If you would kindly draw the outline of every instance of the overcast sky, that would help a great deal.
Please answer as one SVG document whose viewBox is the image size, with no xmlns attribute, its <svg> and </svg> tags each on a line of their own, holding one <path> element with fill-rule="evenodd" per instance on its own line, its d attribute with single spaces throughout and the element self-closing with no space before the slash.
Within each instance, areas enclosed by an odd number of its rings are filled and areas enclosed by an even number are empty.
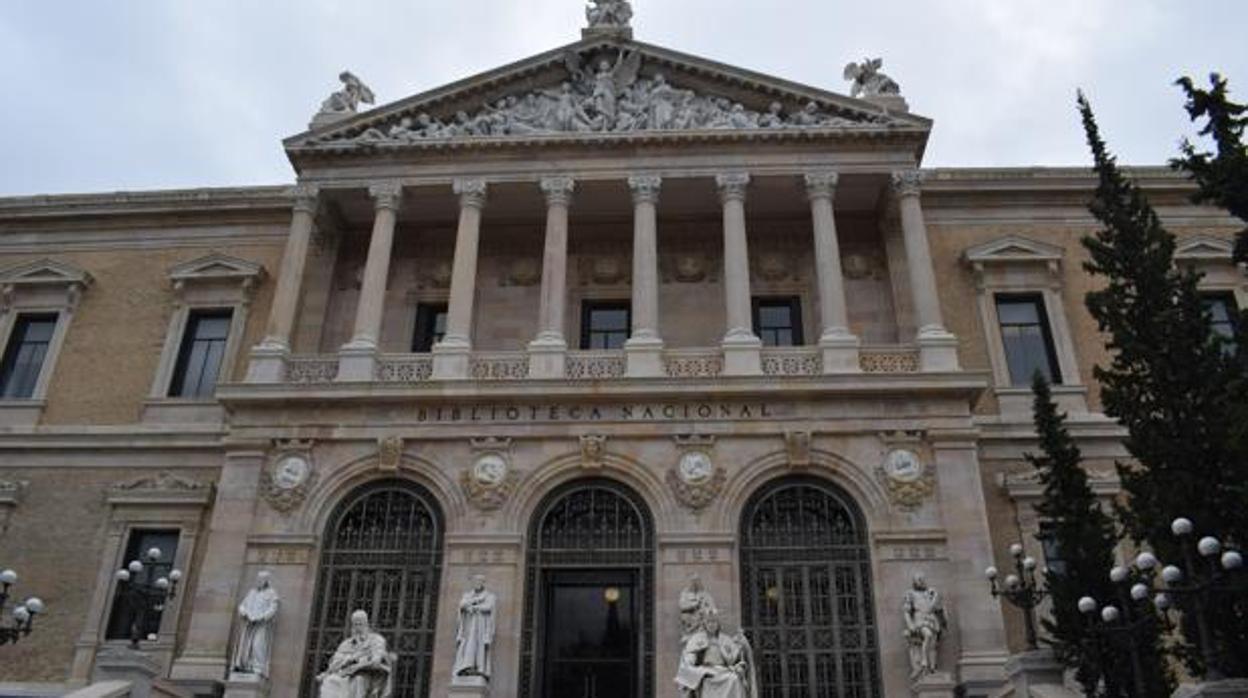
<svg viewBox="0 0 1248 698">
<path fill-rule="evenodd" d="M 576 40 L 584 20 L 581 0 L 4 0 L 0 7 L 0 80 L 5 98 L 0 113 L 0 195 L 285 183 L 294 177 L 279 144 L 283 137 L 302 131 L 344 67 L 356 72 L 385 103 Z M 848 92 L 841 74 L 846 61 L 882 55 L 886 72 L 900 83 L 913 111 L 936 120 L 924 166 L 1014 166 L 1086 164 L 1087 157 L 1073 104 L 1076 87 L 1090 94 L 1112 148 L 1129 164 L 1163 164 L 1181 136 L 1190 132 L 1174 78 L 1219 70 L 1230 77 L 1242 100 L 1248 93 L 1248 4 L 1241 0 L 736 0 L 634 0 L 637 39 L 838 92 Z"/>
</svg>

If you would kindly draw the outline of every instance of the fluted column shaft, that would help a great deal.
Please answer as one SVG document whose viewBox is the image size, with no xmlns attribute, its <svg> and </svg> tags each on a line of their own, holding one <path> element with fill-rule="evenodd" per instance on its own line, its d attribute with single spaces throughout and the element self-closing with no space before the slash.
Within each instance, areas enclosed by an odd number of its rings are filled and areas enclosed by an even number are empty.
<svg viewBox="0 0 1248 698">
<path fill-rule="evenodd" d="M 918 169 L 894 172 L 892 178 L 893 189 L 898 202 L 903 241 L 914 310 L 917 340 L 920 348 L 920 366 L 925 371 L 957 370 L 958 365 L 956 351 L 956 339 L 944 327 L 935 276 L 920 199 L 922 174 Z"/>
<path fill-rule="evenodd" d="M 452 275 L 446 328 L 441 345 L 470 348 L 478 262 L 480 226 L 483 208 L 486 200 L 487 186 L 483 180 L 457 180 L 454 184 L 454 192 L 459 196 L 460 210 L 452 269 Z"/>
<path fill-rule="evenodd" d="M 637 176 L 628 178 L 634 205 L 634 222 L 632 292 L 632 330 L 630 340 L 659 340 L 657 223 L 657 206 L 662 180 L 657 176 Z"/>
<path fill-rule="evenodd" d="M 386 291 L 393 247 L 394 236 L 401 196 L 401 187 L 396 183 L 383 183 L 369 188 L 374 202 L 375 215 L 357 308 L 353 336 L 348 346 L 359 349 L 376 349 L 379 343 Z"/>
<path fill-rule="evenodd" d="M 292 218 L 268 320 L 266 334 L 261 346 L 265 348 L 289 351 L 291 338 L 303 280 L 318 201 L 319 189 L 311 185 L 298 185 L 294 190 Z"/>
<path fill-rule="evenodd" d="M 818 172 L 807 174 L 804 179 L 811 208 L 815 260 L 819 297 L 821 327 L 820 342 L 824 373 L 855 372 L 859 370 L 858 355 L 858 340 L 850 331 L 843 273 L 834 213 L 833 201 L 839 178 L 836 172 Z"/>
<path fill-rule="evenodd" d="M 575 184 L 571 178 L 563 177 L 542 179 L 540 187 L 545 196 L 547 208 L 537 343 L 548 345 L 567 346 L 564 334 L 566 295 L 568 227 L 568 216 Z"/>
<path fill-rule="evenodd" d="M 723 210 L 724 281 L 726 318 L 726 331 L 723 341 L 725 355 L 724 372 L 730 375 L 755 375 L 761 373 L 760 340 L 753 332 L 750 275 L 745 208 L 746 193 L 751 177 L 742 172 L 721 174 L 716 179 Z"/>
</svg>

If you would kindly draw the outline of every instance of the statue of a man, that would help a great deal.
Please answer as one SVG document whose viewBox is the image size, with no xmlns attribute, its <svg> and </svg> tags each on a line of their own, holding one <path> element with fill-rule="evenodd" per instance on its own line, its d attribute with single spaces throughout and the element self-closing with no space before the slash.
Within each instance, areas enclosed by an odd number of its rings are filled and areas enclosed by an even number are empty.
<svg viewBox="0 0 1248 698">
<path fill-rule="evenodd" d="M 717 614 L 718 610 L 712 597 L 705 589 L 700 576 L 695 574 L 690 577 L 686 586 L 680 593 L 678 604 L 679 608 L 681 628 L 681 643 L 687 642 L 691 636 L 699 630 L 706 619 Z"/>
<path fill-rule="evenodd" d="M 452 676 L 481 676 L 488 680 L 491 675 L 492 647 L 495 631 L 494 613 L 496 605 L 496 595 L 486 589 L 484 575 L 474 575 L 471 579 L 471 588 L 463 594 L 460 601 L 458 626 L 456 636 L 456 654 Z"/>
<path fill-rule="evenodd" d="M 903 611 L 905 626 L 904 633 L 909 645 L 909 656 L 911 667 L 910 677 L 912 681 L 936 671 L 938 658 L 937 654 L 939 641 L 947 625 L 945 612 L 940 594 L 934 589 L 928 587 L 923 573 L 919 572 L 913 575 L 912 588 L 906 592 L 903 602 Z"/>
<path fill-rule="evenodd" d="M 268 677 L 272 645 L 274 621 L 279 609 L 279 597 L 271 582 L 271 574 L 267 571 L 261 571 L 257 574 L 255 587 L 249 591 L 238 607 L 241 625 L 231 665 L 233 672 Z"/>
<path fill-rule="evenodd" d="M 371 631 L 367 613 L 362 610 L 355 610 L 350 617 L 351 635 L 341 643 L 331 658 L 325 671 L 316 677 L 320 683 L 319 698 L 389 698 L 391 691 L 392 658 L 388 651 L 385 639 L 380 635 Z"/>
<path fill-rule="evenodd" d="M 721 631 L 721 625 L 717 614 L 706 617 L 702 629 L 696 632 L 684 643 L 677 675 L 675 680 L 684 698 L 759 698 L 752 648 L 742 633 L 730 637 Z"/>
</svg>

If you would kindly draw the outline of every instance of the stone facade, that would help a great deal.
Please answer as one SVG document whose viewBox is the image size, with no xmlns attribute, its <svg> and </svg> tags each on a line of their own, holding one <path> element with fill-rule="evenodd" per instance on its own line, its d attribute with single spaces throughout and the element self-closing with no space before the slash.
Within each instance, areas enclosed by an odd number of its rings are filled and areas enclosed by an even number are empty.
<svg viewBox="0 0 1248 698">
<path fill-rule="evenodd" d="M 23 484 L 0 492 L 0 564 L 21 570 L 21 593 L 40 594 L 51 608 L 32 636 L 6 649 L 0 681 L 48 691 L 92 681 L 99 651 L 125 641 L 106 638 L 116 570 L 132 530 L 176 530 L 185 582 L 146 649 L 173 682 L 207 695 L 225 683 L 237 604 L 260 569 L 270 570 L 282 600 L 267 691 L 289 698 L 308 685 L 307 647 L 320 610 L 317 589 L 336 508 L 369 482 L 411 482 L 428 495 L 441 525 L 427 695 L 448 694 L 458 599 L 470 575 L 480 573 L 498 597 L 493 696 L 527 695 L 525 662 L 533 523 L 549 494 L 577 481 L 612 481 L 634 492 L 652 522 L 652 612 L 653 675 L 637 696 L 675 696 L 680 588 L 696 572 L 734 627 L 743 620 L 742 517 L 756 494 L 783 480 L 826 483 L 849 500 L 865 527 L 869 575 L 856 600 L 869 604 L 880 695 L 910 691 L 900 603 L 916 570 L 945 594 L 950 622 L 938 665 L 973 696 L 995 690 L 1020 631 L 989 595 L 980 575 L 1016 537 L 1015 518 L 1035 530 L 1024 452 L 1034 445 L 1024 390 L 1010 386 L 991 300 L 997 292 L 1041 294 L 1063 378 L 1057 390 L 1087 457 L 1100 469 L 1124 455 L 1118 428 L 1101 414 L 1091 370 L 1106 352 L 1081 299 L 1091 285 L 1078 239 L 1095 228 L 1084 206 L 1094 184 L 1085 171 L 1064 169 L 918 170 L 931 122 L 900 109 L 799 86 L 653 47 L 598 28 L 572 49 L 585 58 L 624 48 L 650 90 L 659 70 L 678 88 L 745 105 L 756 118 L 775 100 L 787 114 L 810 102 L 828 116 L 802 126 L 513 133 L 452 133 L 443 138 L 395 137 L 395 125 L 423 111 L 453 120 L 455 112 L 557 85 L 570 68 L 562 53 L 544 54 L 456 86 L 358 114 L 341 110 L 285 143 L 298 174 L 297 187 L 0 199 L 0 269 L 21 271 L 33 263 L 52 277 L 4 276 L 4 334 L 23 311 L 59 312 L 58 329 L 34 396 L 0 401 L 0 481 Z M 1161 169 L 1134 170 L 1210 286 L 1248 304 L 1248 280 L 1230 262 L 1232 223 L 1221 212 L 1188 204 L 1188 184 Z M 167 398 L 189 307 L 234 308 L 217 391 L 201 399 Z M 630 302 L 633 338 L 620 349 L 581 351 L 585 302 Z M 751 320 L 751 299 L 797 297 L 800 347 L 763 347 Z M 446 336 L 428 352 L 412 352 L 419 304 L 448 304 Z M 116 487 L 169 470 L 196 486 L 157 484 Z M 707 457 L 710 471 L 685 473 L 682 457 L 693 450 Z M 888 456 L 899 449 L 915 454 L 913 472 L 895 470 Z M 292 454 L 306 464 L 288 474 L 276 470 Z M 1097 485 L 1111 498 L 1117 485 L 1106 476 Z"/>
</svg>

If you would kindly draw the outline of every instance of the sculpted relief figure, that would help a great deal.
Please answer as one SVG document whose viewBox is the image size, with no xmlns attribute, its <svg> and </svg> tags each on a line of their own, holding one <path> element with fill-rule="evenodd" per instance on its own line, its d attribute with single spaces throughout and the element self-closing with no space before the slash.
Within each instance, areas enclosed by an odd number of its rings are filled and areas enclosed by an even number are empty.
<svg viewBox="0 0 1248 698">
<path fill-rule="evenodd" d="M 349 71 L 344 71 L 338 76 L 344 88 L 333 93 L 323 102 L 320 110 L 322 114 L 353 113 L 357 112 L 360 103 L 373 104 L 375 100 L 373 92 L 356 76 Z"/>
<path fill-rule="evenodd" d="M 358 609 L 351 614 L 351 635 L 341 643 L 331 658 L 325 671 L 316 677 L 320 683 L 319 698 L 390 698 L 391 688 L 392 658 L 388 651 L 385 639 L 380 635 L 371 631 L 367 612 Z"/>
<path fill-rule="evenodd" d="M 844 79 L 851 81 L 851 97 L 882 95 L 900 95 L 900 89 L 897 82 L 879 70 L 883 66 L 881 57 L 873 59 L 865 59 L 860 63 L 848 63 L 844 70 Z"/>
<path fill-rule="evenodd" d="M 486 589 L 484 575 L 474 575 L 471 580 L 471 588 L 461 597 L 456 638 L 456 655 L 452 672 L 453 677 L 478 676 L 487 680 L 491 677 L 492 647 L 495 631 L 495 619 L 496 595 Z"/>
<path fill-rule="evenodd" d="M 718 611 L 712 596 L 704 589 L 701 577 L 695 574 L 690 577 L 686 586 L 680 593 L 678 605 L 680 614 L 681 630 L 681 643 L 687 642 L 689 638 L 701 628 L 704 621 L 710 617 L 717 615 Z"/>
<path fill-rule="evenodd" d="M 710 615 L 703 621 L 702 626 L 683 645 L 676 682 L 683 698 L 759 698 L 755 666 L 750 644 L 742 632 L 732 636 L 723 633 L 718 615 Z"/>
<path fill-rule="evenodd" d="M 633 13 L 629 0 L 592 0 L 592 4 L 586 8 L 586 15 L 590 27 L 625 27 L 629 26 Z"/>
<path fill-rule="evenodd" d="M 937 654 L 939 641 L 948 624 L 940 593 L 928 586 L 922 572 L 913 575 L 912 588 L 906 592 L 903 602 L 903 611 L 905 627 L 905 636 L 908 642 L 911 668 L 910 679 L 916 680 L 937 670 Z"/>
<path fill-rule="evenodd" d="M 234 672 L 264 677 L 268 676 L 272 646 L 274 622 L 279 608 L 279 596 L 272 586 L 269 571 L 260 571 L 257 575 L 255 587 L 248 592 L 238 608 L 241 625 L 231 665 Z"/>
</svg>

